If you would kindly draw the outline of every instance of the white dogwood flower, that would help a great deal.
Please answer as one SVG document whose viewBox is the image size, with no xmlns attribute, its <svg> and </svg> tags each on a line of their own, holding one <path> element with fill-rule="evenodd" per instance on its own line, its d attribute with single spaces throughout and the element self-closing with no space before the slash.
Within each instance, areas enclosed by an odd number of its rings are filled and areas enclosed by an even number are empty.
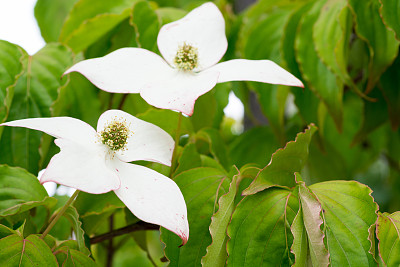
<svg viewBox="0 0 400 267">
<path fill-rule="evenodd" d="M 144 49 L 138 48 L 123 48 L 115 51 L 103 57 L 81 61 L 67 70 L 65 74 L 75 71 L 81 73 L 100 89 L 114 93 L 139 93 L 149 104 L 159 108 L 177 110 L 187 115 L 192 115 L 196 99 L 210 90 L 218 83 L 233 81 L 253 81 L 303 87 L 301 81 L 273 62 L 268 60 L 252 60 L 236 59 L 218 63 L 225 53 L 227 48 L 227 41 L 225 33 L 225 22 L 221 13 L 213 3 L 209 2 L 193 10 L 180 20 L 164 25 L 160 30 L 157 41 L 159 50 L 163 57 Z"/>
<path fill-rule="evenodd" d="M 85 122 L 69 117 L 35 118 L 18 120 L 4 123 L 0 126 L 6 126 L 23 127 L 42 131 L 56 138 L 54 143 L 62 149 L 53 157 L 40 179 L 40 183 L 53 182 L 90 193 L 97 194 L 105 193 L 113 190 L 131 211 L 136 216 L 143 221 L 163 226 L 180 236 L 185 245 L 189 235 L 186 204 L 180 189 L 173 180 L 151 169 L 138 165 L 127 163 L 132 161 L 143 160 L 161 163 L 170 166 L 174 146 L 174 142 L 170 135 L 157 126 L 139 119 L 125 112 L 118 110 L 110 110 L 103 113 L 98 120 L 97 131 Z"/>
</svg>

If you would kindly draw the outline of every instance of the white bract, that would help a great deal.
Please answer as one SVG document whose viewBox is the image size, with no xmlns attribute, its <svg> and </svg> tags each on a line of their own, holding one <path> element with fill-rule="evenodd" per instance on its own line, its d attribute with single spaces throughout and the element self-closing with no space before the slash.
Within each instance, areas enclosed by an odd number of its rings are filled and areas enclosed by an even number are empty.
<svg viewBox="0 0 400 267">
<path fill-rule="evenodd" d="M 144 49 L 138 48 L 123 48 L 115 51 L 103 57 L 81 61 L 67 70 L 65 74 L 76 71 L 82 74 L 100 89 L 115 93 L 139 93 L 149 104 L 159 108 L 177 110 L 187 115 L 192 115 L 196 99 L 210 90 L 218 83 L 233 81 L 253 81 L 303 87 L 301 81 L 273 62 L 268 60 L 253 60 L 235 59 L 217 64 L 225 53 L 228 45 L 225 33 L 225 22 L 221 13 L 213 3 L 206 3 L 193 10 L 180 20 L 164 25 L 159 32 L 157 41 L 159 50 L 163 57 Z"/>
<path fill-rule="evenodd" d="M 53 157 L 40 179 L 41 184 L 50 181 L 90 193 L 97 194 L 105 193 L 113 190 L 138 219 L 160 225 L 172 231 L 182 238 L 183 244 L 187 242 L 189 235 L 186 204 L 180 189 L 173 180 L 155 171 L 145 167 L 128 163 L 132 161 L 143 160 L 161 163 L 170 166 L 174 146 L 174 142 L 170 135 L 157 126 L 141 120 L 125 112 L 117 110 L 110 110 L 103 113 L 98 120 L 97 131 L 83 121 L 69 117 L 37 118 L 17 120 L 0 124 L 0 126 L 6 126 L 23 127 L 42 131 L 56 138 L 55 143 L 62 150 Z"/>
</svg>

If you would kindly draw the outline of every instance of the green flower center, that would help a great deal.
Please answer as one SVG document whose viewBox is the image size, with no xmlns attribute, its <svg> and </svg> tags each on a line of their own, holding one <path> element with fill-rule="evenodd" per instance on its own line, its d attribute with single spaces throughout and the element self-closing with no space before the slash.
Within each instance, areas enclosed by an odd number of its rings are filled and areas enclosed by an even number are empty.
<svg viewBox="0 0 400 267">
<path fill-rule="evenodd" d="M 114 120 L 107 124 L 103 131 L 100 132 L 100 139 L 102 143 L 106 145 L 113 151 L 117 151 L 121 149 L 125 149 L 126 143 L 127 145 L 127 140 L 129 136 L 131 133 L 127 125 L 125 120 L 121 120 L 114 119 Z"/>
<path fill-rule="evenodd" d="M 178 69 L 186 71 L 188 71 L 192 70 L 198 66 L 198 49 L 189 44 L 184 43 L 183 45 L 179 46 L 178 50 L 174 59 L 174 62 Z"/>
</svg>

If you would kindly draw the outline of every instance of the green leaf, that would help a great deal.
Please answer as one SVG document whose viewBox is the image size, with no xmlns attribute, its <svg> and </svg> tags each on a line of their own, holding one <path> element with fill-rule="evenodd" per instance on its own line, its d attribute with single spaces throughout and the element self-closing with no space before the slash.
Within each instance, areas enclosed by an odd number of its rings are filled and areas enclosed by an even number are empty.
<svg viewBox="0 0 400 267">
<path fill-rule="evenodd" d="M 303 5 L 292 13 L 287 22 L 284 28 L 285 33 L 282 37 L 281 46 L 282 55 L 282 59 L 286 64 L 289 70 L 292 74 L 298 78 L 302 78 L 302 74 L 299 68 L 299 65 L 296 60 L 295 42 L 297 35 L 297 30 L 302 17 L 312 7 L 313 1 Z M 301 116 L 306 123 L 317 122 L 317 111 L 319 104 L 319 100 L 311 90 L 301 90 L 292 86 L 291 91 L 295 98 L 295 103 L 299 110 Z"/>
<path fill-rule="evenodd" d="M 276 139 L 270 127 L 255 127 L 243 133 L 236 138 L 229 146 L 229 155 L 233 164 L 240 168 L 248 163 L 254 163 L 260 166 L 266 166 L 269 159 L 276 150 L 280 147 L 279 143 Z"/>
<path fill-rule="evenodd" d="M 379 127 L 383 124 L 387 122 L 388 116 L 388 108 L 385 99 L 384 99 L 381 91 L 377 88 L 370 93 L 372 94 L 368 95 L 372 97 L 376 100 L 374 102 L 368 101 L 364 101 L 364 112 L 362 118 L 362 125 L 361 127 L 354 137 L 353 144 L 357 143 L 364 140 L 367 135 Z"/>
<path fill-rule="evenodd" d="M 240 40 L 242 40 L 243 52 L 244 58 L 253 59 L 269 59 L 279 64 L 281 56 L 280 51 L 281 42 L 283 37 L 283 29 L 294 8 L 295 4 L 289 5 L 282 4 L 273 9 L 268 12 L 268 16 L 259 16 L 263 19 L 257 19 L 250 8 L 244 19 L 252 19 L 256 21 L 252 23 L 244 23 L 241 33 Z M 286 99 L 289 91 L 288 87 L 274 85 L 263 83 L 250 82 L 250 87 L 257 92 L 258 98 L 263 111 L 267 118 L 269 123 L 280 142 L 284 144 L 284 116 Z M 269 44 L 262 49 L 259 48 L 267 43 Z"/>
<path fill-rule="evenodd" d="M 224 172 L 217 169 L 209 168 L 196 168 L 181 173 L 174 178 L 174 180 L 180 188 L 185 199 L 188 211 L 188 218 L 190 230 L 190 237 L 186 245 L 179 247 L 181 240 L 178 236 L 162 228 L 161 231 L 161 239 L 166 244 L 165 253 L 166 257 L 170 260 L 170 266 L 200 266 L 201 259 L 206 253 L 206 249 L 212 242 L 211 236 L 209 230 L 209 226 L 211 222 L 211 218 L 217 209 L 217 201 L 220 195 L 226 194 L 229 184 L 229 179 Z"/>
<path fill-rule="evenodd" d="M 102 112 L 99 99 L 99 90 L 83 76 L 77 73 L 72 73 L 65 77 L 66 83 L 59 90 L 59 96 L 53 104 L 52 107 L 52 116 L 68 116 L 82 120 L 94 127 L 96 127 L 98 119 Z"/>
<path fill-rule="evenodd" d="M 124 208 L 125 206 L 115 194 L 114 192 L 111 192 L 104 194 L 97 195 L 93 194 L 89 194 L 84 192 L 80 192 L 74 203 L 74 206 L 77 210 L 81 220 L 83 223 L 83 228 L 86 234 L 89 235 L 94 234 L 98 226 L 104 223 L 105 219 L 109 217 L 115 210 Z"/>
<path fill-rule="evenodd" d="M 227 152 L 227 149 L 218 130 L 217 130 L 213 128 L 205 128 L 196 133 L 196 142 L 197 144 L 200 140 L 204 141 L 208 144 L 208 148 L 205 154 L 210 153 L 218 163 L 220 163 L 227 171 L 231 165 L 230 166 L 230 161 L 229 156 Z"/>
<path fill-rule="evenodd" d="M 173 137 L 175 137 L 178 124 L 179 115 L 183 117 L 182 118 L 180 133 L 181 135 L 193 133 L 193 127 L 191 122 L 189 118 L 179 114 L 179 113 L 170 110 L 164 109 L 150 109 L 145 112 L 137 115 L 137 117 L 141 119 L 154 124 L 158 126 L 168 133 Z"/>
<path fill-rule="evenodd" d="M 5 226 L 5 225 L 0 224 L 0 239 L 6 237 L 10 235 L 17 234 L 18 236 L 18 232 Z"/>
<path fill-rule="evenodd" d="M 400 90 L 397 89 L 400 88 L 400 82 L 397 78 L 400 74 L 400 56 L 398 56 L 394 62 L 381 77 L 380 81 L 379 86 L 387 103 L 388 113 L 389 111 L 389 117 L 393 131 L 394 130 L 398 129 L 400 125 Z"/>
<path fill-rule="evenodd" d="M 64 46 L 57 44 L 49 44 L 32 56 L 25 54 L 21 61 L 23 65 L 23 73 L 18 79 L 14 91 L 14 97 L 9 112 L 8 121 L 20 119 L 51 116 L 50 108 L 52 104 L 58 97 L 58 88 L 65 83 L 60 78 L 65 69 L 72 64 L 72 56 L 70 51 Z M 5 127 L 0 142 L 0 146 L 2 149 L 0 156 L 0 162 L 15 166 L 20 166 L 35 174 L 38 174 L 39 150 L 41 132 L 15 127 Z"/>
<path fill-rule="evenodd" d="M 72 267 L 94 267 L 98 266 L 90 257 L 81 252 L 77 250 L 71 249 L 65 246 L 59 248 L 54 252 L 56 256 L 59 266 Z"/>
<path fill-rule="evenodd" d="M 238 189 L 238 187 L 243 177 L 239 173 L 233 176 L 231 183 L 229 187 L 229 192 L 219 198 L 218 203 L 219 208 L 217 212 L 213 215 L 209 229 L 212 237 L 212 243 L 207 248 L 207 254 L 202 258 L 201 262 L 202 266 L 221 267 L 225 266 L 226 261 L 228 256 L 227 253 L 226 246 L 228 239 L 227 232 L 227 228 L 231 218 L 233 212 L 235 207 L 235 199 Z"/>
<path fill-rule="evenodd" d="M 182 151 L 181 155 L 178 160 L 178 164 L 177 168 L 174 173 L 174 176 L 184 171 L 192 169 L 192 168 L 201 167 L 202 165 L 200 154 L 197 152 L 195 144 L 191 143 L 187 143 L 189 144 L 186 144 Z"/>
<path fill-rule="evenodd" d="M 87 247 L 85 246 L 85 242 L 84 231 L 82 228 L 82 224 L 80 220 L 79 219 L 79 215 L 75 207 L 71 206 L 70 205 L 63 215 L 65 217 L 69 220 L 74 230 L 76 238 L 78 245 L 79 251 L 88 256 L 91 254 Z"/>
<path fill-rule="evenodd" d="M 368 230 L 371 225 L 375 223 L 377 217 L 376 212 L 378 207 L 371 196 L 372 190 L 364 185 L 354 181 L 330 181 L 311 185 L 309 188 L 315 195 L 322 206 L 323 211 L 324 231 L 326 238 L 327 247 L 330 255 L 330 262 L 331 266 L 377 266 L 372 256 L 369 252 L 371 244 L 368 238 L 369 234 Z"/>
<path fill-rule="evenodd" d="M 10 43 L 6 41 L 0 40 L 0 122 L 4 122 L 7 118 L 10 107 L 13 97 L 15 84 L 19 77 L 23 69 L 22 58 L 26 55 L 22 49 L 16 45 Z M 1 138 L 2 129 L 0 129 L 0 136 Z"/>
<path fill-rule="evenodd" d="M 4 238 L 0 239 L 0 266 L 43 266 L 44 262 L 48 266 L 58 266 L 56 259 L 52 252 L 45 242 L 34 235 L 30 235 L 25 240 L 23 237 L 16 235 L 11 235 Z"/>
<path fill-rule="evenodd" d="M 368 68 L 368 81 L 365 93 L 371 92 L 381 75 L 397 56 L 399 43 L 395 38 L 394 32 L 386 28 L 380 16 L 379 11 L 380 5 L 378 0 L 368 0 L 366 1 L 348 0 L 349 5 L 352 10 L 356 26 L 355 25 L 355 30 L 358 36 L 367 42 L 369 48 L 370 58 Z"/>
<path fill-rule="evenodd" d="M 163 25 L 180 19 L 186 15 L 188 13 L 187 12 L 181 9 L 172 7 L 162 7 L 155 10 L 158 15 L 161 19 Z"/>
<path fill-rule="evenodd" d="M 400 251 L 400 212 L 396 212 L 391 214 L 385 213 L 381 214 L 381 213 L 378 214 L 377 227 L 376 231 L 379 242 L 378 246 L 379 248 L 379 255 L 385 266 L 400 266 L 400 254 L 397 252 Z"/>
<path fill-rule="evenodd" d="M 304 132 L 298 134 L 295 141 L 288 142 L 284 148 L 278 150 L 272 155 L 270 163 L 261 171 L 252 183 L 243 193 L 245 195 L 253 194 L 275 185 L 291 187 L 295 185 L 294 172 L 300 172 L 304 166 L 308 158 L 308 154 L 309 146 L 312 136 L 317 129 L 312 123 Z"/>
<path fill-rule="evenodd" d="M 98 1 L 94 2 L 89 0 L 79 0 L 73 7 L 62 28 L 59 41 L 69 46 L 75 53 L 82 51 L 95 42 L 101 37 L 116 26 L 130 15 L 132 7 L 138 0 L 125 0 L 103 1 Z"/>
<path fill-rule="evenodd" d="M 73 6 L 78 0 L 38 0 L 35 6 L 34 13 L 43 38 L 47 42 L 56 42 L 58 39 L 65 19 Z"/>
<path fill-rule="evenodd" d="M 134 5 L 131 19 L 131 23 L 135 28 L 136 36 L 136 40 L 139 47 L 147 49 L 156 52 L 157 50 L 157 38 L 158 34 L 161 24 L 160 19 L 155 11 L 148 2 L 144 1 L 140 1 Z"/>
<path fill-rule="evenodd" d="M 385 25 L 394 31 L 396 35 L 397 40 L 400 40 L 400 23 L 399 25 L 400 18 L 400 14 L 398 11 L 400 7 L 398 2 L 389 0 L 380 0 L 379 2 L 381 3 L 381 7 L 379 10 L 381 16 Z"/>
<path fill-rule="evenodd" d="M 321 216 L 322 209 L 320 204 L 313 193 L 307 188 L 304 182 L 300 181 L 298 184 L 298 193 L 301 206 L 293 224 L 291 229 L 294 236 L 293 246 L 292 248 L 295 255 L 295 266 L 329 266 L 329 255 L 324 243 L 324 235 L 320 228 L 323 223 Z M 298 172 L 296 175 L 296 179 L 298 182 L 301 178 Z"/>
<path fill-rule="evenodd" d="M 316 22 L 321 9 L 326 0 L 315 2 L 311 9 L 303 15 L 299 24 L 298 33 L 295 44 L 295 48 L 297 52 L 296 58 L 300 66 L 301 71 L 306 82 L 306 90 L 309 88 L 322 100 L 327 107 L 328 111 L 333 118 L 338 129 L 342 129 L 342 121 L 343 113 L 342 108 L 343 86 L 342 82 L 330 71 L 320 59 L 313 44 L 310 44 L 310 40 L 313 40 L 313 26 Z"/>
<path fill-rule="evenodd" d="M 363 95 L 356 86 L 350 76 L 347 69 L 348 67 L 348 62 L 349 44 L 352 31 L 352 18 L 350 10 L 347 5 L 347 1 L 343 0 L 338 1 L 334 0 L 328 0 L 321 10 L 321 12 L 313 28 L 313 38 L 318 55 L 325 64 L 329 67 L 332 72 L 340 78 L 343 83 L 349 86 L 361 95 Z"/>
<path fill-rule="evenodd" d="M 56 199 L 48 197 L 47 193 L 43 186 L 39 182 L 37 178 L 25 170 L 17 167 L 10 167 L 6 165 L 0 165 L 0 195 L 2 196 L 0 202 L 0 217 L 5 217 L 19 214 L 36 207 L 44 205 L 50 209 L 57 201 Z"/>
<path fill-rule="evenodd" d="M 362 123 L 363 109 L 363 100 L 354 94 L 350 94 L 345 98 L 344 107 L 344 112 L 343 131 L 339 133 L 331 117 L 327 117 L 324 124 L 320 126 L 323 138 L 322 143 L 312 142 L 310 147 L 309 168 L 311 181 L 316 182 L 334 179 L 348 179 L 363 171 L 367 168 L 376 160 L 380 150 L 385 143 L 384 135 L 378 131 L 384 128 L 381 128 L 368 135 L 364 141 L 356 144 L 352 144 L 354 137 L 361 127 Z"/>
<path fill-rule="evenodd" d="M 228 230 L 228 234 L 230 238 L 228 242 L 228 266 L 288 266 L 293 264 L 293 256 L 290 252 L 290 245 L 293 239 L 292 235 L 290 231 L 290 226 L 299 208 L 299 201 L 292 191 L 282 188 L 272 187 L 253 195 L 245 196 L 242 201 L 238 204 L 233 214 Z"/>
</svg>

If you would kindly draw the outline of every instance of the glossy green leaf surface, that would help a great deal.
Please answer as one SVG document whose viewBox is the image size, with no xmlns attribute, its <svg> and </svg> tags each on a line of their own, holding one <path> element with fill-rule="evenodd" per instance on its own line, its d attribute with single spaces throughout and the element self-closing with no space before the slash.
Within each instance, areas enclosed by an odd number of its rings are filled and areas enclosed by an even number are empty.
<svg viewBox="0 0 400 267">
<path fill-rule="evenodd" d="M 392 214 L 384 213 L 378 214 L 377 227 L 376 231 L 377 237 L 379 241 L 378 248 L 379 246 L 379 256 L 386 266 L 396 266 L 400 264 L 400 256 L 398 252 L 400 249 L 400 212 L 396 212 Z"/>
<path fill-rule="evenodd" d="M 372 193 L 371 189 L 364 185 L 354 181 L 330 181 L 311 185 L 309 188 L 315 195 L 322 207 L 322 216 L 324 223 L 323 231 L 325 235 L 327 248 L 330 256 L 330 266 L 337 266 L 350 265 L 376 266 L 375 262 L 369 251 L 371 244 L 368 239 L 370 226 L 375 223 L 377 217 L 376 212 L 378 208 L 370 194 Z"/>
<path fill-rule="evenodd" d="M 228 266 L 267 266 L 276 264 L 285 266 L 293 264 L 293 256 L 290 252 L 290 245 L 293 241 L 293 237 L 290 231 L 290 227 L 299 208 L 299 203 L 297 198 L 292 191 L 281 188 L 272 187 L 252 195 L 247 196 L 239 203 L 234 212 L 228 230 L 228 234 L 230 238 L 228 242 Z"/>
<path fill-rule="evenodd" d="M 321 205 L 318 201 L 315 196 L 306 186 L 304 182 L 298 182 L 298 192 L 301 208 L 297 214 L 295 219 L 291 228 L 294 238 L 292 249 L 292 251 L 295 255 L 295 266 L 329 266 L 329 254 L 324 243 L 324 235 L 321 230 L 321 226 L 323 222 L 321 215 L 322 209 Z M 297 172 L 296 179 L 301 178 Z"/>
<path fill-rule="evenodd" d="M 0 264 L 3 266 L 40 266 L 44 264 L 50 267 L 54 266 L 58 266 L 56 259 L 49 247 L 48 247 L 44 241 L 33 235 L 29 236 L 26 238 L 16 235 L 11 235 L 0 239 Z"/>
<path fill-rule="evenodd" d="M 201 259 L 206 253 L 206 248 L 210 245 L 212 241 L 209 229 L 212 215 L 218 210 L 217 201 L 220 195 L 227 194 L 230 180 L 224 173 L 217 169 L 203 168 L 195 168 L 181 173 L 173 178 L 181 190 L 185 199 L 188 210 L 188 217 L 190 232 L 190 238 L 186 245 L 179 247 L 181 243 L 181 239 L 174 234 L 162 228 L 161 233 L 161 239 L 166 245 L 165 252 L 166 256 L 170 262 L 170 266 L 201 266 Z"/>
</svg>

